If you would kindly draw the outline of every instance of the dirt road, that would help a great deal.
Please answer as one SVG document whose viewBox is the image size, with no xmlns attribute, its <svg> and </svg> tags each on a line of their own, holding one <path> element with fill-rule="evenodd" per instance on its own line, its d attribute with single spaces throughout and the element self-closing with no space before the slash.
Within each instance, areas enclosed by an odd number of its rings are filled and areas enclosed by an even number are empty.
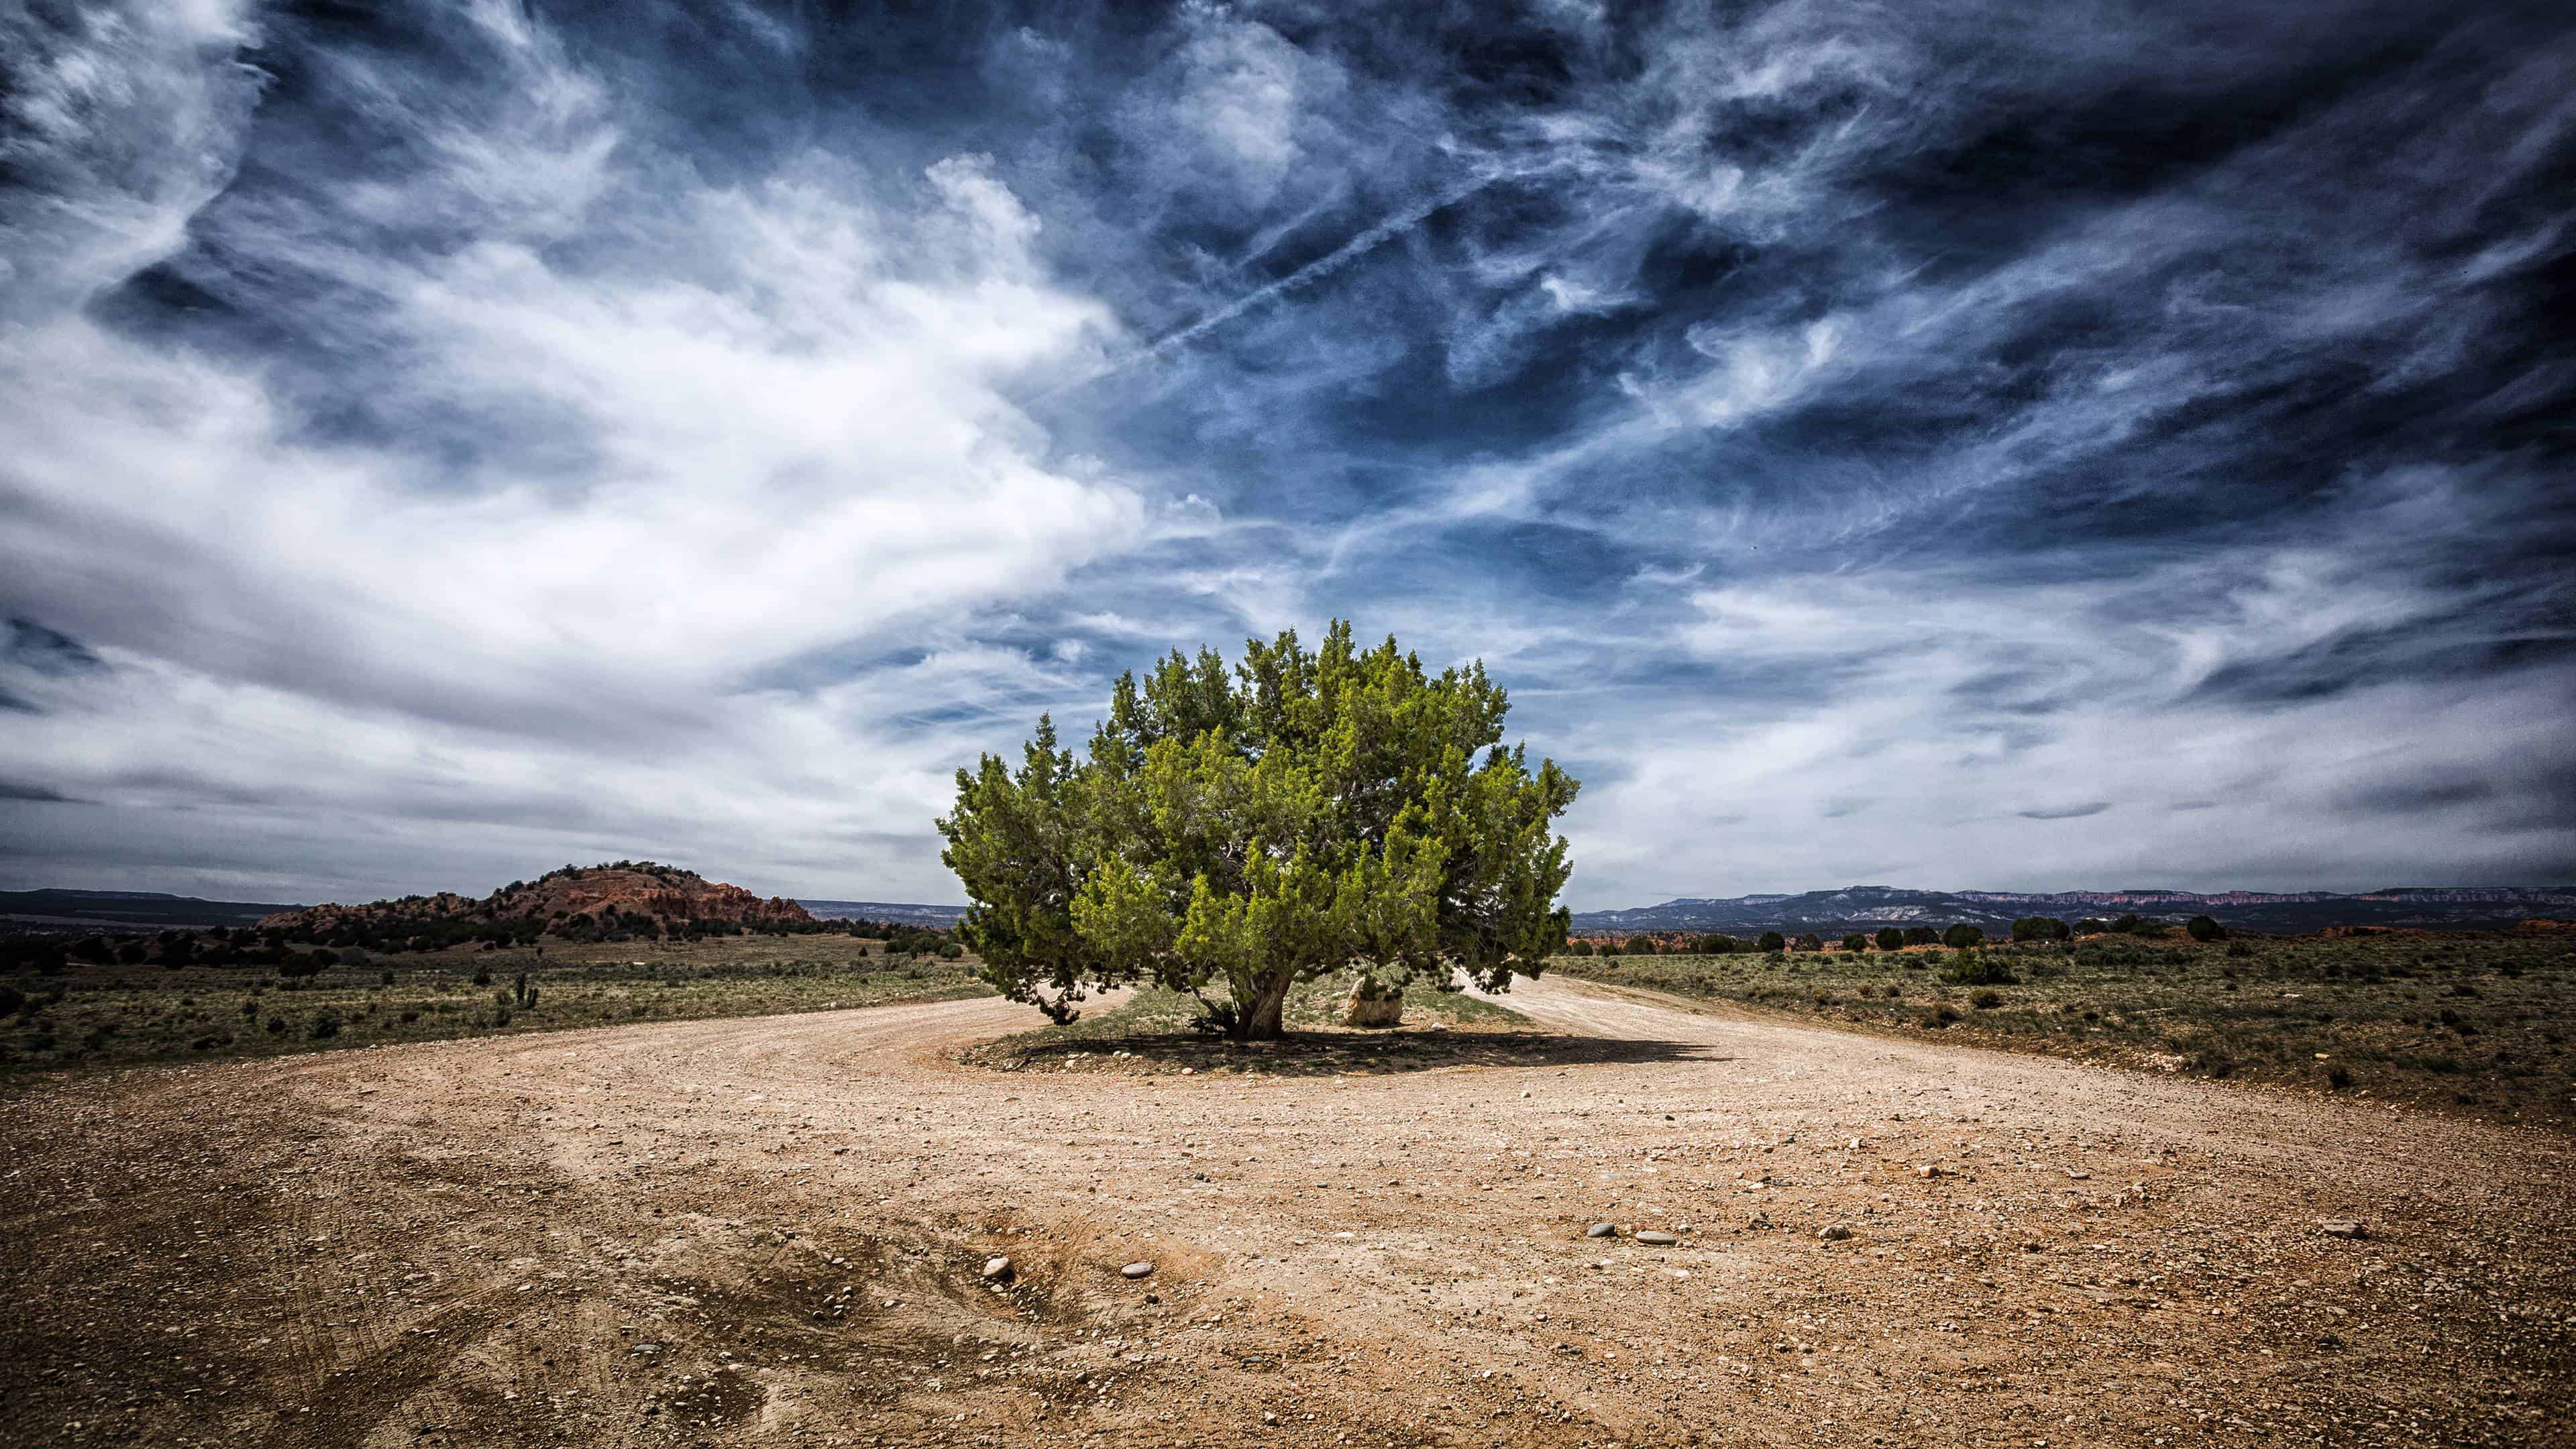
<svg viewBox="0 0 2576 1449">
<path fill-rule="evenodd" d="M 7 1098 L 0 1183 L 0 1443 L 272 1445 L 1198 1444 L 2532 1444 L 2576 1442 L 2576 1162 L 2565 1137 L 1698 1011 L 1547 981 L 1510 999 L 1563 1037 L 1531 1040 L 1521 1062 L 1381 1075 L 1004 1073 L 957 1064 L 958 1047 L 1034 1023 L 1028 1010 L 989 1000 L 353 1051 L 39 1084 Z M 2327 1236 L 2320 1219 L 2357 1220 L 2364 1238 Z"/>
</svg>

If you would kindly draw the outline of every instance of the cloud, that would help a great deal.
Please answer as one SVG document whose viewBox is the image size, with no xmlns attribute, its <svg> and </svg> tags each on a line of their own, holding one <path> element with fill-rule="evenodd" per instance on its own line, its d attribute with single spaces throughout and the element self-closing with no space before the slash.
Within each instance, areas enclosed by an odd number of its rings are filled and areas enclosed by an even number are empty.
<svg viewBox="0 0 2576 1449">
<path fill-rule="evenodd" d="M 1347 616 L 1444 662 L 1483 656 L 1515 695 L 1515 725 L 1589 781 L 1572 818 L 1582 907 L 1879 877 L 1945 885 L 2318 884 L 2563 877 L 2576 651 L 2563 308 L 2576 28 L 2544 16 L 2352 3 L 2317 12 L 1850 10 L 1789 0 L 1713 15 L 1586 6 L 1333 14 L 1194 3 L 1131 16 L 815 25 L 781 6 L 727 0 L 668 30 L 490 0 L 343 17 L 201 1 L 72 7 L 0 22 L 0 660 L 0 777 L 88 802 L 0 801 L 0 875 L 284 896 L 474 886 L 584 855 L 669 854 L 766 888 L 875 899 L 952 895 L 928 829 L 953 769 L 1052 711 L 1079 731 L 1118 672 L 1163 652 Z"/>
</svg>

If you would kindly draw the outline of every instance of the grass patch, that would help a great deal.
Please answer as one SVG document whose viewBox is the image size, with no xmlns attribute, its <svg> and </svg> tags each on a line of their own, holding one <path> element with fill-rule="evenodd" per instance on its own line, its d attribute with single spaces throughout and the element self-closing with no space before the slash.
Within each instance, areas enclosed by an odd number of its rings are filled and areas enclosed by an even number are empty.
<svg viewBox="0 0 2576 1449">
<path fill-rule="evenodd" d="M 310 977 L 283 978 L 274 967 L 76 966 L 57 976 L 19 976 L 0 984 L 0 1073 L 184 1061 L 670 1020 L 747 1016 L 988 995 L 973 962 L 881 953 L 882 944 L 832 934 L 643 943 L 545 944 L 544 951 L 459 949 L 424 953 L 340 953 L 347 959 Z"/>
<path fill-rule="evenodd" d="M 1549 969 L 1585 979 L 1747 1004 L 1838 1023 L 2183 1073 L 2474 1111 L 2489 1117 L 2576 1127 L 2576 1067 L 2565 1038 L 2576 1017 L 2576 938 L 2549 932 L 2407 932 L 2348 937 L 2246 938 L 2223 942 L 2095 936 L 2067 945 L 1998 945 L 1968 954 L 1940 950 L 1558 958 Z"/>
</svg>

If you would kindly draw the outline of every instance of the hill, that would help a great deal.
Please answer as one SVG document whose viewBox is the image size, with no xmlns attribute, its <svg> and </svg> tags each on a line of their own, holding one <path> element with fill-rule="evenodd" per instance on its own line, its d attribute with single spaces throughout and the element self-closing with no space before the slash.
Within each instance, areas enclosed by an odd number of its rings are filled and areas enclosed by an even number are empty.
<svg viewBox="0 0 2576 1449">
<path fill-rule="evenodd" d="M 1994 932 L 2019 916 L 2046 915 L 2067 918 L 2129 914 L 2169 922 L 2207 913 L 2228 926 L 2257 930 L 2298 931 L 2349 925 L 2508 928 L 2530 915 L 2564 915 L 2576 909 L 2576 887 L 2398 887 L 2350 895 L 2325 892 L 2272 893 L 2239 891 L 2200 893 L 2154 888 L 2036 893 L 1922 890 L 1879 886 L 1853 886 L 1836 890 L 1720 898 L 1681 898 L 1650 907 L 1574 913 L 1571 926 L 1577 935 L 1682 930 L 1709 932 L 1794 931 L 1966 922 Z"/>
<path fill-rule="evenodd" d="M 29 925 L 86 927 L 131 930 L 185 929 L 250 926 L 274 914 L 301 909 L 294 904 L 220 901 L 162 893 L 55 889 L 0 892 L 0 920 Z"/>
<path fill-rule="evenodd" d="M 531 881 L 514 882 L 479 900 L 448 892 L 351 905 L 327 904 L 279 912 L 259 920 L 261 929 L 281 929 L 296 937 L 319 937 L 346 930 L 377 932 L 393 926 L 435 923 L 543 923 L 577 917 L 643 919 L 659 924 L 699 921 L 755 926 L 766 924 L 812 925 L 816 919 L 796 902 L 782 897 L 763 898 L 739 886 L 709 881 L 694 872 L 652 862 L 622 861 L 590 867 L 564 867 Z"/>
</svg>

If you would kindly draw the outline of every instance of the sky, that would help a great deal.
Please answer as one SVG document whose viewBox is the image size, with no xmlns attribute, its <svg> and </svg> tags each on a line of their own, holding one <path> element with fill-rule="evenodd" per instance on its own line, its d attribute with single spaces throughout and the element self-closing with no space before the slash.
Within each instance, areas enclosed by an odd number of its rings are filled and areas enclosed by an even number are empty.
<svg viewBox="0 0 2576 1449">
<path fill-rule="evenodd" d="M 956 901 L 931 823 L 980 751 L 1015 751 L 1042 711 L 1082 738 L 1118 674 L 1164 654 L 1347 619 L 1442 666 L 1480 657 L 1513 697 L 1510 732 L 1585 781 L 1567 818 L 1576 909 L 1817 887 L 2326 889 L 2576 880 L 2576 12 L 2557 5 L 2099 3 L 826 6 L 806 0 L 250 4 L 248 0 L 0 0 L 0 884 L 310 901 L 493 886 L 564 863 L 649 857 L 802 897 Z"/>
</svg>

